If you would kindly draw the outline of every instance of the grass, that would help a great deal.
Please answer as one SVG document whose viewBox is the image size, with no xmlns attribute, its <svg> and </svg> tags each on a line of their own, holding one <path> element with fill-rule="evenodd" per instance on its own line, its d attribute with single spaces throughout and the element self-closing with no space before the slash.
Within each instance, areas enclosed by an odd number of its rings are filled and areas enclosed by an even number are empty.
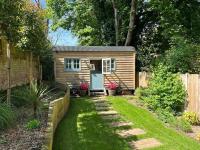
<svg viewBox="0 0 200 150">
<path fill-rule="evenodd" d="M 123 117 L 125 119 L 134 123 L 134 127 L 138 127 L 146 131 L 147 132 L 145 135 L 136 137 L 139 138 L 137 139 L 152 137 L 157 139 L 164 144 L 162 146 L 154 149 L 155 150 L 195 150 L 200 149 L 200 144 L 196 141 L 186 136 L 182 133 L 178 133 L 178 132 L 170 128 L 165 127 L 165 125 L 147 110 L 140 108 L 131 104 L 123 97 L 108 97 L 108 99 L 112 104 L 113 108 L 120 113 Z"/>
<path fill-rule="evenodd" d="M 114 130 L 108 127 L 106 123 L 98 116 L 95 110 L 94 104 L 92 103 L 90 98 L 87 97 L 85 98 L 72 99 L 70 106 L 70 108 L 67 114 L 61 122 L 58 127 L 55 134 L 53 148 L 55 150 L 130 150 L 130 149 L 126 141 L 122 139 L 115 134 L 114 135 Z"/>
</svg>

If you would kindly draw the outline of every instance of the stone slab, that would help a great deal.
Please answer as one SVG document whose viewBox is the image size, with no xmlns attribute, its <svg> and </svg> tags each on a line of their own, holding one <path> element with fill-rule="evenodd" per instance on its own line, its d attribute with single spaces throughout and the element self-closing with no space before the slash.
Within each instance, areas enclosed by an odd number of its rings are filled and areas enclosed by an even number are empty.
<svg viewBox="0 0 200 150">
<path fill-rule="evenodd" d="M 102 119 L 106 120 L 110 120 L 119 119 L 121 117 L 118 115 L 105 115 L 107 116 L 102 116 Z"/>
<path fill-rule="evenodd" d="M 118 135 L 125 138 L 132 136 L 134 136 L 141 135 L 146 133 L 144 130 L 137 128 L 133 129 L 125 130 L 117 131 L 117 133 Z"/>
<path fill-rule="evenodd" d="M 157 139 L 153 138 L 147 138 L 149 139 L 144 139 L 136 141 L 130 142 L 129 141 L 130 146 L 134 149 L 143 150 L 141 149 L 151 148 L 158 147 L 162 145 L 162 143 L 160 143 Z"/>
<path fill-rule="evenodd" d="M 134 125 L 130 122 L 113 122 L 108 124 L 110 125 L 108 126 L 113 127 L 121 127 Z"/>
<path fill-rule="evenodd" d="M 101 111 L 97 113 L 100 115 L 114 115 L 119 114 L 115 111 Z"/>
</svg>

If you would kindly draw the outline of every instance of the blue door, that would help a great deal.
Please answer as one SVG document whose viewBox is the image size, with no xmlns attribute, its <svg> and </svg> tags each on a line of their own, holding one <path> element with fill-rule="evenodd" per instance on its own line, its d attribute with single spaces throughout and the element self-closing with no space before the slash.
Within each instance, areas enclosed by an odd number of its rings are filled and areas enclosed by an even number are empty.
<svg viewBox="0 0 200 150">
<path fill-rule="evenodd" d="M 104 79 L 103 81 L 103 76 L 102 72 L 91 71 L 91 90 L 103 90 L 104 88 L 104 83 L 103 85 Z"/>
</svg>

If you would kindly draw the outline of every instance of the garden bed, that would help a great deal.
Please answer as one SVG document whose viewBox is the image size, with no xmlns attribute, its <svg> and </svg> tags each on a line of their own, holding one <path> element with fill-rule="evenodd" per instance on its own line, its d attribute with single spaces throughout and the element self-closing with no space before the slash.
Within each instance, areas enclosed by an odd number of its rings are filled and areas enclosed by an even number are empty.
<svg viewBox="0 0 200 150">
<path fill-rule="evenodd" d="M 39 109 L 39 115 L 38 115 L 36 120 L 40 123 L 38 127 L 34 129 L 30 129 L 27 127 L 27 123 L 33 120 L 34 120 L 34 118 L 33 107 L 32 107 L 28 105 L 21 107 L 13 107 L 13 110 L 16 115 L 16 119 L 12 126 L 6 129 L 3 129 L 0 133 L 0 149 L 3 150 L 37 150 L 41 149 L 45 139 L 45 134 L 47 125 L 48 113 L 48 108 L 49 102 L 53 100 L 63 96 L 64 94 L 65 93 L 58 90 L 55 90 L 48 93 L 49 97 L 47 102 Z M 21 88 L 22 87 L 18 88 L 21 89 Z"/>
</svg>

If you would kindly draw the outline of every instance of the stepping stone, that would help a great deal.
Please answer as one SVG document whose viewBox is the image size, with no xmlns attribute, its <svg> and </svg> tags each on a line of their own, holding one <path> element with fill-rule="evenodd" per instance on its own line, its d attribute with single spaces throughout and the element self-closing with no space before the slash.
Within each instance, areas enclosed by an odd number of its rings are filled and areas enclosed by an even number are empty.
<svg viewBox="0 0 200 150">
<path fill-rule="evenodd" d="M 98 107 L 109 107 L 110 105 L 106 103 L 95 103 L 95 106 Z"/>
<path fill-rule="evenodd" d="M 108 101 L 104 100 L 93 100 L 93 102 L 98 103 L 108 103 Z"/>
<path fill-rule="evenodd" d="M 110 120 L 119 119 L 121 117 L 118 115 L 105 115 L 107 116 L 102 116 L 102 119 L 106 120 Z"/>
<path fill-rule="evenodd" d="M 118 131 L 117 134 L 124 138 L 131 137 L 129 136 L 134 136 L 141 135 L 146 133 L 144 130 L 137 128 L 133 129 Z"/>
<path fill-rule="evenodd" d="M 112 110 L 112 107 L 96 107 L 96 110 L 99 111 L 105 111 Z"/>
<path fill-rule="evenodd" d="M 115 115 L 119 114 L 115 111 L 101 111 L 97 113 L 100 115 Z"/>
<path fill-rule="evenodd" d="M 108 124 L 110 125 L 108 126 L 115 127 L 121 127 L 134 125 L 130 122 L 113 122 Z"/>
<path fill-rule="evenodd" d="M 133 149 L 138 149 L 139 150 L 143 149 L 150 148 L 158 147 L 162 145 L 162 143 L 161 143 L 157 140 L 153 138 L 147 138 L 149 139 L 144 139 L 136 141 L 130 142 L 129 143 Z"/>
</svg>

